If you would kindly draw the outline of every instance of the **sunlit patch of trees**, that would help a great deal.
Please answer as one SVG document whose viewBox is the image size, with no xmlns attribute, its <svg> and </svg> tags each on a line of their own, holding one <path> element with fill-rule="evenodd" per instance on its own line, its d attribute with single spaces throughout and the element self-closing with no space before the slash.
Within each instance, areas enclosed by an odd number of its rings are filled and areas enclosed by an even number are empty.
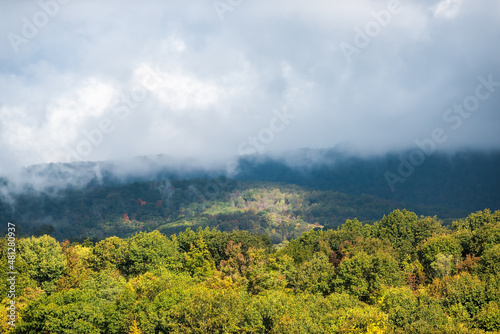
<svg viewBox="0 0 500 334">
<path fill-rule="evenodd" d="M 123 185 L 90 187 L 86 189 L 63 189 L 58 196 L 48 196 L 44 194 L 28 193 L 18 195 L 14 212 L 0 201 L 0 216 L 22 227 L 25 235 L 50 235 L 60 241 L 67 239 L 81 242 L 88 237 L 95 242 L 111 236 L 128 237 L 138 232 L 149 232 L 157 230 L 168 236 L 182 232 L 189 227 L 194 230 L 208 227 L 229 232 L 241 230 L 268 235 L 273 244 L 284 244 L 313 229 L 333 229 L 350 219 L 358 218 L 364 222 L 374 222 L 381 219 L 383 215 L 406 205 L 367 195 L 351 196 L 330 190 L 320 191 L 292 185 L 266 182 L 244 182 L 228 179 L 196 179 L 186 180 L 147 182 Z M 410 206 L 412 210 L 424 215 L 435 214 L 430 208 Z M 459 218 L 468 215 L 451 211 L 445 217 Z"/>
</svg>

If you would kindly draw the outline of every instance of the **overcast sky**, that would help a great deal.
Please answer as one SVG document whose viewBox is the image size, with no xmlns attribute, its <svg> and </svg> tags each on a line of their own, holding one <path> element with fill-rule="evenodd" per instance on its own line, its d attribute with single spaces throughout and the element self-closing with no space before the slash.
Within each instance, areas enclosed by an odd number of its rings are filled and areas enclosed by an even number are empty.
<svg viewBox="0 0 500 334">
<path fill-rule="evenodd" d="M 500 82 L 500 1 L 455 0 L 431 1 L 327 0 L 301 1 L 221 0 L 160 1 L 25 0 L 0 2 L 0 175 L 18 167 L 39 163 L 116 159 L 144 155 L 165 154 L 177 157 L 195 157 L 214 162 L 249 153 L 309 148 L 339 147 L 365 153 L 379 153 L 416 147 L 415 141 L 432 138 L 433 129 L 444 129 L 436 146 L 442 149 L 473 148 L 500 148 Z M 470 111 L 446 110 L 465 103 Z"/>
</svg>

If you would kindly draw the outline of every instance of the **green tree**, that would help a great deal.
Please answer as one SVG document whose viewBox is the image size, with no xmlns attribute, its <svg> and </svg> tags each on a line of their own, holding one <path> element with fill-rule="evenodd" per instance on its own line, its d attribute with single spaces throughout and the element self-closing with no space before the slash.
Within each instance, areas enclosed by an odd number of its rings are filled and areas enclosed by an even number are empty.
<svg viewBox="0 0 500 334">
<path fill-rule="evenodd" d="M 476 213 L 472 213 L 464 220 L 457 221 L 453 222 L 452 227 L 455 229 L 467 229 L 473 231 L 478 229 L 487 224 L 491 224 L 500 223 L 500 210 L 493 213 L 488 209 L 481 211 L 477 211 Z"/>
<path fill-rule="evenodd" d="M 403 209 L 404 210 L 396 210 L 392 212 L 387 216 L 384 216 L 374 227 L 374 233 L 377 238 L 389 240 L 393 248 L 397 251 L 400 260 L 404 259 L 405 256 L 413 254 L 414 246 L 416 243 L 415 232 L 418 219 L 416 214 Z"/>
<path fill-rule="evenodd" d="M 494 276 L 500 274 L 500 244 L 498 244 L 485 251 L 481 257 L 479 263 L 479 267 L 478 269 L 481 274 L 485 276 L 491 275 Z"/>
<path fill-rule="evenodd" d="M 500 244 L 500 223 L 496 222 L 497 223 L 489 223 L 484 225 L 473 231 L 470 243 L 471 252 L 476 255 L 482 256 L 484 252 L 498 244 Z"/>
<path fill-rule="evenodd" d="M 263 328 L 258 314 L 253 306 L 249 297 L 244 291 L 235 290 L 213 289 L 209 289 L 201 285 L 197 285 L 187 291 L 187 296 L 184 302 L 175 304 L 175 315 L 171 326 L 173 332 L 180 333 L 255 333 L 260 332 Z"/>
<path fill-rule="evenodd" d="M 414 236 L 414 245 L 415 247 L 422 242 L 435 235 L 445 234 L 446 230 L 443 227 L 440 221 L 438 221 L 436 217 L 420 217 L 415 224 L 413 228 Z"/>
<path fill-rule="evenodd" d="M 84 291 L 75 289 L 67 291 L 55 293 L 50 296 L 45 295 L 29 304 L 20 322 L 16 327 L 14 333 L 61 333 L 96 334 L 101 333 L 101 328 L 105 328 L 105 313 L 97 298 L 96 293 L 90 290 Z"/>
<path fill-rule="evenodd" d="M 485 282 L 481 281 L 479 277 L 471 275 L 467 273 L 462 273 L 444 281 L 444 285 L 441 291 L 441 297 L 443 300 L 443 305 L 448 308 L 454 305 L 462 305 L 470 316 L 475 316 L 487 302 L 488 298 L 486 291 L 486 287 Z"/>
<path fill-rule="evenodd" d="M 473 319 L 473 326 L 477 328 L 482 329 L 489 332 L 496 332 L 500 331 L 500 308 L 497 302 L 491 302 L 483 308 Z"/>
<path fill-rule="evenodd" d="M 398 286 L 402 285 L 403 281 L 402 273 L 399 269 L 397 262 L 391 255 L 381 252 L 371 255 L 364 252 L 359 252 L 353 256 L 347 258 L 342 261 L 337 269 L 334 282 L 335 290 L 340 292 L 344 291 L 355 296 L 364 301 L 370 301 L 378 294 L 384 285 L 391 286 Z"/>
<path fill-rule="evenodd" d="M 297 269 L 293 276 L 289 277 L 289 286 L 296 292 L 319 293 L 326 295 L 331 293 L 334 276 L 334 269 L 329 260 L 328 256 L 323 253 L 316 253 L 311 259 L 302 263 Z"/>
<path fill-rule="evenodd" d="M 441 276 L 444 274 L 450 274 L 454 268 L 454 263 L 461 259 L 462 248 L 459 241 L 451 235 L 439 235 L 430 238 L 420 245 L 418 249 L 418 254 L 420 259 L 429 278 Z M 447 267 L 448 265 L 452 268 Z"/>
<path fill-rule="evenodd" d="M 121 239 L 117 237 L 109 237 L 97 243 L 92 249 L 92 253 L 89 259 L 90 264 L 91 268 L 97 271 L 108 269 L 116 268 L 122 263 L 123 259 L 123 254 L 126 248 L 126 240 Z"/>
<path fill-rule="evenodd" d="M 205 279 L 213 275 L 215 268 L 215 264 L 208 250 L 203 238 L 199 237 L 196 241 L 191 247 L 190 251 L 184 254 L 184 268 L 194 277 L 202 279 Z"/>
<path fill-rule="evenodd" d="M 408 287 L 393 287 L 395 288 L 390 288 L 383 292 L 381 305 L 381 309 L 388 315 L 388 319 L 392 326 L 402 329 L 408 328 L 410 324 L 417 320 L 416 317 L 416 311 L 418 304 L 418 300 L 411 289 Z"/>
<path fill-rule="evenodd" d="M 126 275 L 132 276 L 142 274 L 155 268 L 164 267 L 174 270 L 178 270 L 182 265 L 182 257 L 178 250 L 177 242 L 166 237 L 156 230 L 149 233 L 141 232 L 128 239 L 123 254 L 123 259 L 118 268 Z"/>
<path fill-rule="evenodd" d="M 34 237 L 18 240 L 19 250 L 19 255 L 26 264 L 29 277 L 33 279 L 43 287 L 49 283 L 61 278 L 67 270 L 67 260 L 63 252 L 61 245 L 52 237 L 46 235 L 39 237 Z"/>
</svg>

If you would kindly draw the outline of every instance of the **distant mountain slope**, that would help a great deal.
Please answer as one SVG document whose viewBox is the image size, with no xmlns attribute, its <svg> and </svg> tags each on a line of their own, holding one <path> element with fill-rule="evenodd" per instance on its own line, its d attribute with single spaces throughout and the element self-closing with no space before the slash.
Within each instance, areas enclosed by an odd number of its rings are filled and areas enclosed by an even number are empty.
<svg viewBox="0 0 500 334">
<path fill-rule="evenodd" d="M 321 158 L 309 162 L 305 157 L 311 156 L 311 152 L 303 152 L 291 163 L 289 157 L 277 158 L 262 158 L 248 157 L 240 161 L 240 170 L 237 179 L 282 182 L 306 186 L 322 190 L 330 189 L 352 195 L 368 194 L 391 200 L 419 205 L 474 211 L 488 207 L 495 210 L 500 208 L 500 152 L 461 152 L 453 154 L 436 153 L 426 157 L 424 162 L 418 166 L 410 166 L 402 161 L 410 162 L 409 155 L 413 152 L 407 152 L 369 158 L 361 158 L 338 153 L 333 150 L 327 150 L 321 153 L 315 152 L 314 156 Z M 401 175 L 398 170 L 402 164 L 401 170 L 405 173 Z"/>
<path fill-rule="evenodd" d="M 431 208 L 403 204 L 369 195 L 352 196 L 329 190 L 323 191 L 280 183 L 239 181 L 222 178 L 212 179 L 201 179 L 145 182 L 111 186 L 90 185 L 83 189 L 69 189 L 59 192 L 57 196 L 30 192 L 16 196 L 14 208 L 0 201 L 0 216 L 17 224 L 29 235 L 50 234 L 59 239 L 88 237 L 99 239 L 115 235 L 122 237 L 141 231 L 151 231 L 157 229 L 168 235 L 183 231 L 187 228 L 214 227 L 222 231 L 245 230 L 270 236 L 273 242 L 277 243 L 297 237 L 304 232 L 317 227 L 335 227 L 354 217 L 366 222 L 378 220 L 398 208 L 407 208 L 421 214 L 436 214 Z M 443 217 L 460 217 L 466 215 L 459 211 L 443 211 Z"/>
<path fill-rule="evenodd" d="M 102 162 L 39 165 L 26 168 L 18 180 L 0 180 L 0 217 L 5 221 L 17 222 L 27 235 L 48 233 L 58 238 L 83 237 L 102 238 L 113 235 L 124 237 L 139 231 L 159 230 L 167 234 L 177 233 L 188 227 L 194 228 L 210 226 L 226 231 L 236 229 L 267 234 L 276 242 L 295 237 L 308 230 L 319 226 L 334 227 L 356 217 L 363 221 L 375 221 L 395 209 L 405 208 L 421 215 L 437 215 L 441 219 L 462 218 L 470 212 L 487 209 L 500 210 L 500 153 L 463 152 L 452 155 L 436 154 L 429 157 L 407 177 L 398 176 L 398 168 L 411 152 L 367 158 L 361 158 L 331 150 L 304 150 L 279 157 L 247 157 L 239 161 L 238 174 L 232 179 L 216 176 L 223 174 L 222 170 L 201 168 L 188 162 L 174 164 L 165 156 L 138 158 L 125 164 Z M 393 183 L 394 192 L 386 178 L 389 172 L 405 181 Z"/>
</svg>

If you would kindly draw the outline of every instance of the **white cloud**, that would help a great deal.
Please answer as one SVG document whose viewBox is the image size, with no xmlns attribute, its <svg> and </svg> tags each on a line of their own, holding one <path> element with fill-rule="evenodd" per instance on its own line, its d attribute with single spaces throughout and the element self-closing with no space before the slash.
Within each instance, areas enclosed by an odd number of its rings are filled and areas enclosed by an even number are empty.
<svg viewBox="0 0 500 334">
<path fill-rule="evenodd" d="M 455 17 L 459 14 L 463 1 L 464 0 L 442 0 L 442 1 L 432 8 L 433 13 L 435 17 L 442 18 L 451 19 Z"/>
<path fill-rule="evenodd" d="M 196 76 L 180 72 L 172 72 L 157 72 L 159 83 L 156 87 L 152 89 L 153 94 L 158 97 L 165 107 L 177 111 L 193 108 L 200 110 L 205 109 L 216 104 L 222 94 L 222 89 L 215 84 L 208 81 L 200 80 Z M 148 65 L 143 65 L 148 68 L 139 68 L 137 73 L 139 77 L 143 77 L 145 73 L 155 71 Z"/>
</svg>

